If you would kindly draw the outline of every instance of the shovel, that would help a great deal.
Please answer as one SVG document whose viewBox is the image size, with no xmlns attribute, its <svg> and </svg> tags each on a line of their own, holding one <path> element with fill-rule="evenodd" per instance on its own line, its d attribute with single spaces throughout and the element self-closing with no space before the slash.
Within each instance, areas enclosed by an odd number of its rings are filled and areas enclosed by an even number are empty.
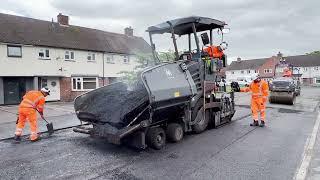
<svg viewBox="0 0 320 180">
<path fill-rule="evenodd" d="M 36 109 L 38 113 L 39 113 L 41 117 L 47 124 L 46 125 L 49 135 L 52 135 L 54 132 L 53 126 L 52 122 L 49 123 L 40 113 L 37 109 Z"/>
</svg>

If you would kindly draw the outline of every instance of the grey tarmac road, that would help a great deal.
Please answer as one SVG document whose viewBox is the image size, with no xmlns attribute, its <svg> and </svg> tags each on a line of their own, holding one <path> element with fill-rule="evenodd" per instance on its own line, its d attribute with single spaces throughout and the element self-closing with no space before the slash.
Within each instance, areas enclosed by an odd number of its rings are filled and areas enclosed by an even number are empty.
<svg viewBox="0 0 320 180">
<path fill-rule="evenodd" d="M 75 133 L 70 129 L 58 131 L 51 137 L 44 136 L 42 140 L 32 144 L 26 139 L 18 145 L 9 140 L 0 141 L 0 179 L 228 179 L 233 180 L 238 179 L 251 180 L 264 179 L 277 179 L 281 180 L 292 179 L 301 163 L 302 156 L 306 142 L 312 131 L 318 113 L 315 110 L 319 101 L 320 89 L 314 88 L 304 88 L 302 95 L 298 100 L 296 106 L 276 105 L 270 105 L 267 111 L 268 122 L 265 128 L 250 127 L 251 118 L 246 115 L 251 112 L 244 99 L 238 108 L 239 116 L 231 123 L 217 129 L 210 130 L 198 135 L 188 135 L 179 143 L 168 143 L 164 149 L 159 151 L 148 149 L 139 151 L 123 146 L 117 146 L 109 144 L 102 140 L 93 139 L 85 135 Z"/>
</svg>

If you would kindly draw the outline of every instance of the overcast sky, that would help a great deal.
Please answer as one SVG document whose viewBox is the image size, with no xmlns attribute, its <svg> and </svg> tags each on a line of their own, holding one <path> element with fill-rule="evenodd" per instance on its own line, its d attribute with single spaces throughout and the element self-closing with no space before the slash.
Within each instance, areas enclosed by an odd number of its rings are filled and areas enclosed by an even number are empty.
<svg viewBox="0 0 320 180">
<path fill-rule="evenodd" d="M 0 11 L 2 13 L 15 14 L 50 21 L 53 17 L 56 22 L 56 15 L 60 12 L 70 17 L 70 24 L 89 27 L 114 32 L 123 33 L 123 29 L 128 26 L 134 27 L 134 35 L 144 37 L 147 42 L 149 41 L 148 35 L 144 30 L 149 26 L 157 24 L 171 19 L 194 15 L 205 16 L 218 19 L 226 22 L 231 30 L 229 34 L 225 35 L 225 39 L 229 44 L 229 48 L 227 52 L 229 59 L 233 61 L 237 57 L 244 59 L 268 57 L 276 54 L 279 50 L 285 55 L 297 55 L 316 50 L 320 50 L 320 1 L 318 0 L 217 0 L 1 0 Z M 168 38 L 167 41 L 160 40 L 158 49 L 162 50 L 173 49 Z M 215 41 L 219 43 L 220 37 L 215 32 Z"/>
</svg>

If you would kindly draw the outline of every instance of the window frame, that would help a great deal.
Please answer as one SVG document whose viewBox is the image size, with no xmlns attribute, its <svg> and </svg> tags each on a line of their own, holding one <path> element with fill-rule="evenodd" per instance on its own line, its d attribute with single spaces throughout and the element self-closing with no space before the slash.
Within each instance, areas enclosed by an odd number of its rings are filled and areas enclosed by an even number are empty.
<svg viewBox="0 0 320 180">
<path fill-rule="evenodd" d="M 71 50 L 65 50 L 64 56 L 64 60 L 67 61 L 75 61 L 75 52 Z M 68 52 L 68 54 L 69 58 L 67 60 L 66 56 Z M 71 58 L 72 56 L 73 53 L 73 58 Z"/>
<path fill-rule="evenodd" d="M 51 60 L 50 53 L 50 49 L 46 48 L 42 48 L 38 49 L 38 58 L 38 59 L 43 60 Z M 42 50 L 44 54 L 44 56 L 43 57 L 39 56 L 39 55 L 41 52 Z M 48 55 L 50 56 L 46 57 L 46 51 L 48 51 Z"/>
<path fill-rule="evenodd" d="M 122 62 L 124 64 L 130 64 L 130 60 L 129 55 L 122 55 L 122 59 L 123 57 Z M 124 60 L 127 59 L 127 61 Z"/>
<path fill-rule="evenodd" d="M 114 57 L 114 55 L 106 55 L 105 59 L 106 57 L 105 62 L 108 64 L 115 64 Z M 110 58 L 110 61 L 107 59 Z"/>
<path fill-rule="evenodd" d="M 71 90 L 74 91 L 88 91 L 93 90 L 99 87 L 99 82 L 98 77 L 71 77 Z M 94 82 L 96 83 L 96 87 L 93 89 L 84 89 L 84 83 L 86 83 L 87 82 Z M 82 80 L 85 78 L 94 78 L 97 80 L 93 81 L 86 81 Z M 80 83 L 80 89 L 77 88 L 78 82 Z M 74 88 L 74 84 L 73 83 L 75 79 L 75 84 L 76 88 Z"/>
<path fill-rule="evenodd" d="M 243 74 L 244 74 L 244 70 L 241 70 L 240 73 Z"/>
<path fill-rule="evenodd" d="M 22 58 L 22 46 L 20 45 L 9 45 L 8 43 L 7 48 L 7 57 Z M 19 47 L 20 49 L 20 55 L 9 55 L 9 47 L 15 47 L 15 48 Z"/>
<path fill-rule="evenodd" d="M 87 62 L 96 62 L 96 53 L 92 52 L 88 52 L 87 58 Z M 89 58 L 90 56 L 90 60 Z"/>
</svg>

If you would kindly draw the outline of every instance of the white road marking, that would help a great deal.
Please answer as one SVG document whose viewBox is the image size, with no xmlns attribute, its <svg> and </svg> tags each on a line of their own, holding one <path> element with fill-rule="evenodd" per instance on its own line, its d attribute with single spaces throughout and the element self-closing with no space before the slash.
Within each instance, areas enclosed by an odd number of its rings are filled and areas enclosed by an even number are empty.
<svg viewBox="0 0 320 180">
<path fill-rule="evenodd" d="M 295 175 L 294 180 L 305 180 L 307 174 L 311 159 L 312 159 L 314 145 L 315 145 L 317 134 L 319 129 L 320 121 L 320 112 L 317 117 L 317 119 L 314 125 L 313 130 L 311 135 L 307 140 L 307 142 L 304 149 L 302 162 L 300 166 Z"/>
</svg>

